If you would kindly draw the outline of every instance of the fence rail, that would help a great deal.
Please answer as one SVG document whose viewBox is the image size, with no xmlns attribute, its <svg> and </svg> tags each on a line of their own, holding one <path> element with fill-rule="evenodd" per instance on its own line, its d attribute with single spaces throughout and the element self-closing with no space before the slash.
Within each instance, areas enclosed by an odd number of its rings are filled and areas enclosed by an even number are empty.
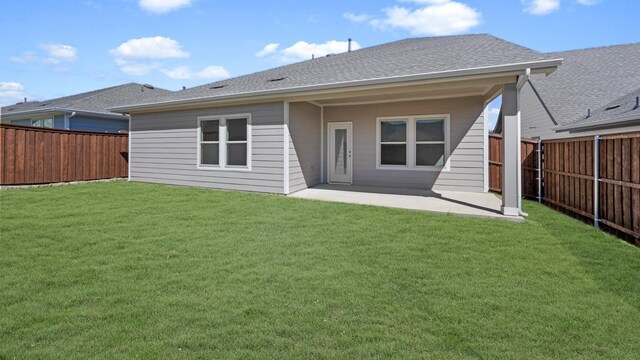
<svg viewBox="0 0 640 360">
<path fill-rule="evenodd" d="M 604 226 L 632 237 L 640 246 L 640 132 L 622 134 L 547 140 L 540 143 L 541 160 L 538 165 L 536 142 L 522 139 L 522 156 L 523 194 L 528 197 L 539 197 L 549 206 L 593 222 L 597 226 Z M 490 137 L 489 166 L 490 190 L 501 192 L 501 153 L 502 137 L 493 133 Z M 539 166 L 541 175 L 541 194 L 538 194 L 537 182 Z"/>
<path fill-rule="evenodd" d="M 52 129 L 4 124 L 0 124 L 0 185 L 20 185 L 92 180 L 122 177 L 126 177 L 128 169 L 127 161 L 128 153 L 128 135 L 104 133 L 75 131 Z"/>
</svg>

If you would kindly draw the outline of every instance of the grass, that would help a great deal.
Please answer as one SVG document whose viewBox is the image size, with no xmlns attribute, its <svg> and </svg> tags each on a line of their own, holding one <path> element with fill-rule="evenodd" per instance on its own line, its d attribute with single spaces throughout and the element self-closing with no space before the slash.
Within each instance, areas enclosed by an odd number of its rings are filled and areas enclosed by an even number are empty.
<svg viewBox="0 0 640 360">
<path fill-rule="evenodd" d="M 577 221 L 532 202 L 524 203 L 530 220 L 520 223 L 343 204 L 315 202 L 275 196 L 120 182 L 0 191 L 0 359 L 94 358 L 101 359 L 124 358 L 177 359 L 200 358 L 483 358 L 640 358 L 640 250 Z"/>
</svg>

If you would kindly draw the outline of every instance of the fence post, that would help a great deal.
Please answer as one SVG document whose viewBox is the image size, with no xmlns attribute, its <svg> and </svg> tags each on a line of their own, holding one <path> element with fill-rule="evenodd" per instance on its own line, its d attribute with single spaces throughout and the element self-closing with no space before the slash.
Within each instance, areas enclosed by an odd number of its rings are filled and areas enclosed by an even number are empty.
<svg viewBox="0 0 640 360">
<path fill-rule="evenodd" d="M 594 138 L 594 167 L 593 165 L 594 173 L 593 198 L 594 226 L 599 229 L 600 228 L 599 211 L 599 155 L 600 135 L 595 135 Z"/>
<path fill-rule="evenodd" d="M 542 203 L 542 140 L 538 138 L 537 147 L 537 185 L 538 189 L 537 190 L 537 198 L 539 203 Z"/>
</svg>

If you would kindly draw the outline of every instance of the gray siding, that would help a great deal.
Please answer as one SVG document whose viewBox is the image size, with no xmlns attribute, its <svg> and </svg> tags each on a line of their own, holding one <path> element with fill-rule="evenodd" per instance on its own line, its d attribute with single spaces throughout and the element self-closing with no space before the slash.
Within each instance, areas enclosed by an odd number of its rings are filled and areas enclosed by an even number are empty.
<svg viewBox="0 0 640 360">
<path fill-rule="evenodd" d="M 131 122 L 131 174 L 131 180 L 135 181 L 236 190 L 276 193 L 284 193 L 284 109 L 283 102 L 273 103 L 168 112 L 133 115 Z M 252 113 L 252 171 L 244 171 L 197 169 L 197 116 L 238 114 L 236 113 Z"/>
<path fill-rule="evenodd" d="M 16 125 L 31 126 L 31 119 L 21 119 L 19 120 L 14 120 L 10 121 L 11 124 Z"/>
<path fill-rule="evenodd" d="M 521 89 L 520 97 L 521 121 L 521 136 L 528 138 L 533 138 L 538 137 L 544 139 L 555 137 L 559 137 L 552 128 L 556 126 L 529 82 Z"/>
<path fill-rule="evenodd" d="M 53 127 L 57 129 L 65 129 L 65 116 L 63 115 L 55 115 L 53 120 L 54 122 L 54 123 Z"/>
<path fill-rule="evenodd" d="M 403 188 L 484 192 L 484 132 L 483 97 L 466 97 L 466 98 L 374 104 L 332 107 L 324 107 L 325 130 L 328 122 L 353 122 L 353 185 L 359 185 Z M 425 171 L 376 169 L 376 117 L 427 115 L 430 114 L 450 114 L 450 171 Z M 329 148 L 327 144 L 328 139 L 325 135 L 325 149 Z M 325 150 L 325 159 L 329 158 Z M 325 180 L 327 166 L 325 164 Z"/>
<path fill-rule="evenodd" d="M 86 131 L 109 132 L 116 133 L 120 130 L 128 130 L 128 120 L 107 119 L 83 116 L 78 115 L 69 119 L 69 129 L 72 130 Z"/>
<path fill-rule="evenodd" d="M 320 135 L 321 137 L 321 113 L 319 107 L 306 102 L 298 103 L 290 103 L 289 126 L 290 135 L 289 156 L 289 171 L 290 193 L 314 186 L 320 183 L 321 166 L 320 162 L 321 146 Z"/>
</svg>

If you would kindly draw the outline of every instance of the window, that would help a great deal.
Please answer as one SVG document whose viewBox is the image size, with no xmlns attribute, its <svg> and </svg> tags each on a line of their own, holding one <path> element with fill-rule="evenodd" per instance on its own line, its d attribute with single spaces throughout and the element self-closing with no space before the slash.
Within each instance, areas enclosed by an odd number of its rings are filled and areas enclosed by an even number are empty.
<svg viewBox="0 0 640 360">
<path fill-rule="evenodd" d="M 407 121 L 403 120 L 392 120 L 388 121 L 380 121 L 380 165 L 406 165 L 407 133 Z"/>
<path fill-rule="evenodd" d="M 202 117 L 198 118 L 199 127 L 198 128 L 198 167 L 203 168 L 226 169 L 250 169 L 250 160 L 251 118 L 249 114 L 245 115 L 213 116 Z"/>
<path fill-rule="evenodd" d="M 35 119 L 31 120 L 31 125 L 33 126 L 40 127 L 53 128 L 53 119 L 51 118 L 47 118 L 45 119 Z"/>
<path fill-rule="evenodd" d="M 378 118 L 377 168 L 384 169 L 391 169 L 426 170 L 447 168 L 448 146 L 448 115 L 440 115 L 436 116 L 418 116 L 391 118 Z"/>
</svg>

